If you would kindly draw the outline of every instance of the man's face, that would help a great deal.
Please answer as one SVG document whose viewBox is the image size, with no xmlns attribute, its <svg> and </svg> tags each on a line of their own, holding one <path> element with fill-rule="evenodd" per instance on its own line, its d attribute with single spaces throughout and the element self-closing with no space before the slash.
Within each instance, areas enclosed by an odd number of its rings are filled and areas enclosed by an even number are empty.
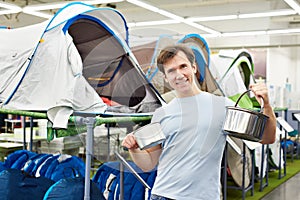
<svg viewBox="0 0 300 200">
<path fill-rule="evenodd" d="M 196 72 L 196 67 L 191 65 L 190 61 L 188 59 L 185 54 L 181 51 L 179 51 L 174 57 L 164 64 L 165 78 L 165 80 L 169 83 L 172 88 L 176 90 L 178 98 L 179 97 L 185 97 L 195 95 L 195 90 L 197 87 L 195 83 L 194 82 L 194 76 Z"/>
</svg>

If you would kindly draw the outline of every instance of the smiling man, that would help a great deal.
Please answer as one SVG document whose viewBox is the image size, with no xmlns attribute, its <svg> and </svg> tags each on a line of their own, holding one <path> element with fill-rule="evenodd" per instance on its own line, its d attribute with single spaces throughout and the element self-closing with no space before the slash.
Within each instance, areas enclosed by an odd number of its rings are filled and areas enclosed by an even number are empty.
<svg viewBox="0 0 300 200">
<path fill-rule="evenodd" d="M 222 130 L 226 112 L 226 106 L 233 106 L 234 102 L 225 97 L 216 96 L 212 94 L 202 91 L 198 88 L 195 77 L 197 71 L 194 54 L 190 48 L 181 44 L 167 47 L 161 51 L 157 59 L 157 64 L 160 69 L 165 75 L 165 79 L 176 92 L 176 97 L 164 107 L 157 109 L 153 115 L 152 122 L 159 122 L 161 126 L 166 139 L 163 143 L 145 150 L 140 150 L 132 133 L 128 134 L 123 141 L 122 145 L 128 148 L 133 161 L 143 170 L 148 171 L 152 169 L 157 165 L 157 176 L 152 191 L 151 200 L 167 200 L 171 199 L 184 200 L 215 200 L 220 199 L 220 182 L 221 162 L 224 149 L 226 142 L 226 135 Z M 263 98 L 264 104 L 264 114 L 269 116 L 261 143 L 273 143 L 275 139 L 276 119 L 273 111 L 269 103 L 268 92 L 265 84 L 257 84 L 249 86 L 258 99 Z"/>
</svg>

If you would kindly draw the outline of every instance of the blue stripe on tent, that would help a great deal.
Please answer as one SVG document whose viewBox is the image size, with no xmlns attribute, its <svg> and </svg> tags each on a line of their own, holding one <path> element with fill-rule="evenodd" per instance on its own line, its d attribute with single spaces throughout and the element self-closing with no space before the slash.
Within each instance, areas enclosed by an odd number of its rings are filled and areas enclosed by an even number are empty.
<svg viewBox="0 0 300 200">
<path fill-rule="evenodd" d="M 82 3 L 83 2 L 75 2 L 68 4 L 57 11 L 51 19 L 46 28 L 45 32 L 46 32 L 64 23 L 68 20 L 70 19 L 65 19 L 67 20 L 63 21 L 59 24 L 58 24 L 52 28 L 50 29 L 48 28 L 56 17 L 65 9 L 68 7 L 75 5 L 80 5 L 78 4 L 82 5 L 87 6 L 91 8 L 92 9 L 88 11 L 95 10 L 96 8 L 94 6 Z"/>
<path fill-rule="evenodd" d="M 197 47 L 192 46 L 191 49 L 193 50 L 195 57 L 196 62 L 198 66 L 200 73 L 200 82 L 203 82 L 205 78 L 205 71 L 206 63 L 203 57 L 203 56 Z"/>
<path fill-rule="evenodd" d="M 163 34 L 164 35 L 160 35 L 158 41 L 157 40 L 153 55 L 152 57 L 150 66 L 154 66 L 157 55 L 159 42 L 161 39 L 166 37 L 171 38 L 171 36 Z M 148 69 L 146 76 L 149 80 L 150 81 L 151 81 L 158 71 L 159 70 L 157 66 L 154 70 L 154 71 L 151 75 L 151 68 Z"/>
<path fill-rule="evenodd" d="M 194 37 L 200 39 L 203 43 L 208 54 L 208 58 L 207 62 L 208 62 L 207 64 L 209 68 L 210 64 L 210 50 L 207 43 L 205 39 L 198 34 L 187 34 L 186 36 L 178 41 L 179 44 L 179 42 L 181 43 L 185 40 L 189 38 Z"/>
<path fill-rule="evenodd" d="M 86 15 L 76 15 L 78 16 L 74 17 L 67 22 L 63 28 L 64 33 L 68 30 L 71 25 L 77 20 L 82 19 L 88 19 L 95 22 L 101 26 L 105 28 L 105 30 L 106 30 L 119 42 L 121 46 L 124 46 L 119 38 L 117 38 L 114 32 L 100 20 L 95 17 Z M 108 84 L 112 81 L 116 74 L 119 70 L 122 65 L 124 57 L 123 57 L 119 63 L 113 74 L 110 78 L 110 79 L 102 83 L 97 85 L 97 87 L 102 87 Z"/>
<path fill-rule="evenodd" d="M 118 72 L 122 65 L 124 59 L 124 55 L 123 57 L 119 63 L 119 65 L 118 65 L 110 79 L 104 82 L 97 85 L 97 87 L 102 87 L 110 83 L 114 78 L 117 72 Z"/>
<path fill-rule="evenodd" d="M 64 21 L 50 29 L 48 29 L 48 28 L 56 16 L 60 14 L 64 9 L 75 4 L 79 4 L 91 7 L 91 10 L 89 10 L 78 15 L 82 15 L 82 14 L 97 10 L 109 10 L 113 11 L 119 15 L 123 21 L 125 26 L 126 33 L 126 37 L 125 40 L 128 45 L 128 28 L 127 23 L 123 15 L 118 11 L 112 8 L 97 8 L 91 5 L 86 4 L 81 2 L 73 2 L 68 4 L 59 10 L 53 17 L 49 23 L 46 29 L 46 31 L 48 31 L 66 22 Z"/>
</svg>

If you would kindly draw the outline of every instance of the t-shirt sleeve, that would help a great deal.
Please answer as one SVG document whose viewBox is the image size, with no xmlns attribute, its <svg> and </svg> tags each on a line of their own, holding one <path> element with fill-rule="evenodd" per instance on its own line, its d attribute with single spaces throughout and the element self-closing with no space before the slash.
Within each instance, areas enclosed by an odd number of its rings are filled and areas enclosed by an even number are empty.
<svg viewBox="0 0 300 200">
<path fill-rule="evenodd" d="M 163 116 L 163 108 L 162 107 L 157 109 L 156 110 L 153 114 L 151 121 L 151 123 L 158 123 L 156 122 L 160 123 Z"/>
</svg>

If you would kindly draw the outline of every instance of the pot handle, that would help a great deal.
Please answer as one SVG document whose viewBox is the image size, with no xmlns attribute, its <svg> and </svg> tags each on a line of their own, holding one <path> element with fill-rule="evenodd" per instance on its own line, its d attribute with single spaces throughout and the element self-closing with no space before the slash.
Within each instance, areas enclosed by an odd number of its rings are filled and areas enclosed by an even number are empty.
<svg viewBox="0 0 300 200">
<path fill-rule="evenodd" d="M 236 102 L 235 106 L 236 108 L 241 98 L 247 93 L 251 91 L 249 88 L 248 90 L 241 94 L 237 101 Z M 261 103 L 261 107 L 260 111 L 262 114 L 264 106 L 264 102 L 262 97 L 259 97 L 262 99 Z"/>
</svg>

